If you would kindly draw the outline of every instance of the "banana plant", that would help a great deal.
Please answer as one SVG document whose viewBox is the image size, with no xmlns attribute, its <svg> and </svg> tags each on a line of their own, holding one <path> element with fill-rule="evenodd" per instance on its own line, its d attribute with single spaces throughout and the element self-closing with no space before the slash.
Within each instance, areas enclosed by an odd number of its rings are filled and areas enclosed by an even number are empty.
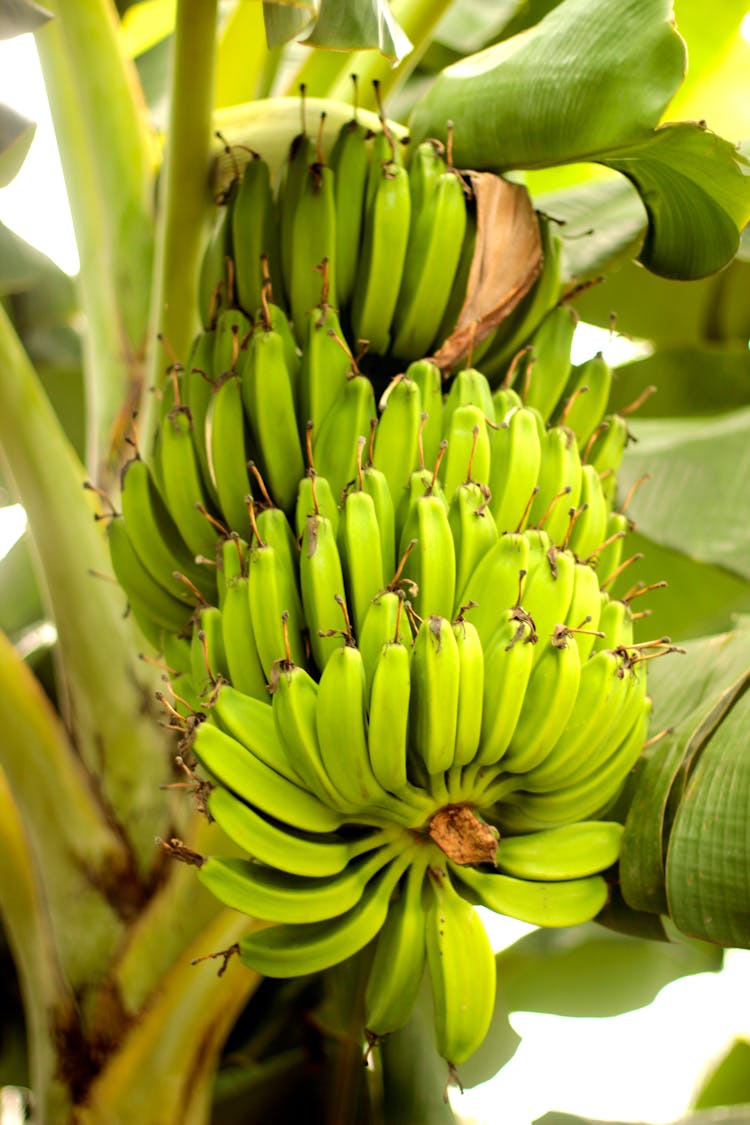
<svg viewBox="0 0 750 1125">
<path fill-rule="evenodd" d="M 200 785 L 177 768 L 158 654 L 136 625 L 113 578 L 102 515 L 120 508 L 119 478 L 129 444 L 150 457 L 160 401 L 199 327 L 200 265 L 219 194 L 252 149 L 278 173 L 299 130 L 302 84 L 309 114 L 325 113 L 324 145 L 352 115 L 350 73 L 358 73 L 361 120 L 378 122 L 377 89 L 396 135 L 450 141 L 458 167 L 525 179 L 537 207 L 574 225 L 596 224 L 594 236 L 567 240 L 565 278 L 570 288 L 636 257 L 649 284 L 707 278 L 735 258 L 750 211 L 747 163 L 735 147 L 699 123 L 662 121 L 685 73 L 685 48 L 665 0 L 530 5 L 529 14 L 484 12 L 473 30 L 466 5 L 409 0 L 286 4 L 179 0 L 176 5 L 50 0 L 43 10 L 29 0 L 0 0 L 1 34 L 34 32 L 50 100 L 82 265 L 76 289 L 5 230 L 0 313 L 0 445 L 5 486 L 27 511 L 35 577 L 20 613 L 8 559 L 4 572 L 0 776 L 0 912 L 23 998 L 34 1110 L 40 1123 L 249 1121 L 304 1105 L 314 1120 L 408 1120 L 426 1106 L 434 1120 L 450 1120 L 442 1071 L 415 1068 L 433 1034 L 423 1004 L 407 1028 L 390 1037 L 365 1078 L 358 1041 L 361 974 L 355 960 L 326 977 L 272 984 L 231 958 L 210 959 L 263 926 L 219 905 L 197 882 L 190 858 L 232 848 L 200 811 Z M 718 944 L 689 958 L 678 944 L 659 954 L 663 978 L 719 965 L 718 945 L 745 943 L 747 898 L 736 901 L 749 856 L 737 815 L 730 858 L 712 866 L 691 826 L 712 811 L 714 777 L 728 754 L 745 776 L 748 756 L 737 731 L 746 683 L 746 643 L 728 684 L 711 670 L 710 642 L 696 649 L 692 672 L 707 700 L 699 714 L 673 699 L 664 673 L 665 711 L 679 733 L 644 762 L 627 818 L 620 925 L 663 938 L 660 916 L 670 914 L 684 932 Z M 718 545 L 694 523 L 694 497 L 680 509 L 667 482 L 641 520 L 656 545 L 682 552 L 686 519 L 698 561 L 742 577 L 746 527 Z M 720 505 L 736 513 L 737 483 L 727 484 L 730 436 L 741 442 L 746 419 L 737 410 L 710 429 L 669 425 L 665 444 L 689 460 L 696 442 L 708 444 Z M 500 1000 L 488 1047 L 463 1080 L 481 1082 L 506 1061 L 516 1044 Z M 0 116 L 0 174 L 6 183 L 18 169 L 34 129 L 5 111 Z M 621 486 L 626 490 L 664 450 L 663 422 L 649 422 Z M 619 175 L 550 192 L 556 178 L 588 161 Z M 708 925 L 689 881 L 698 864 L 720 905 Z M 709 281 L 714 323 L 741 262 Z M 739 308 L 723 339 L 748 333 Z M 42 620 L 53 625 L 53 643 L 36 640 Z M 465 45 L 444 30 L 458 18 Z M 579 296 L 582 311 L 599 297 L 594 289 Z M 730 386 L 720 405 L 737 406 Z M 508 965 L 497 961 L 500 992 Z M 71 327 L 79 310 L 86 327 Z"/>
</svg>

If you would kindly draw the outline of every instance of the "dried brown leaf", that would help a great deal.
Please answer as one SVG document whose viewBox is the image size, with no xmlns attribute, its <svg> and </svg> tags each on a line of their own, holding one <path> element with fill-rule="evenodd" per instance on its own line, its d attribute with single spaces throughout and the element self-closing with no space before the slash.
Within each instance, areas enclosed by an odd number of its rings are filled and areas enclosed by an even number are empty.
<svg viewBox="0 0 750 1125">
<path fill-rule="evenodd" d="M 465 300 L 453 332 L 444 342 L 433 358 L 444 372 L 454 367 L 478 344 L 497 328 L 527 293 L 541 272 L 543 258 L 538 221 L 526 188 L 493 174 L 473 172 L 464 173 L 470 180 L 477 205 L 477 235 Z"/>
</svg>

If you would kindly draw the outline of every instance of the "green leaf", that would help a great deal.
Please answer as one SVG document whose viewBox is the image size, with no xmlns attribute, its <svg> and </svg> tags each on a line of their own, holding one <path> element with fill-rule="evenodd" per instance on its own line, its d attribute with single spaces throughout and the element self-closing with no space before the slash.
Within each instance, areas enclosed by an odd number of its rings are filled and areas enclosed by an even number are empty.
<svg viewBox="0 0 750 1125">
<path fill-rule="evenodd" d="M 683 932 L 724 945 L 750 949 L 750 821 L 747 814 L 750 797 L 750 746 L 747 735 L 750 719 L 750 673 L 748 669 L 717 702 L 717 721 L 687 782 L 675 815 L 669 839 L 666 864 L 666 889 L 670 915 Z"/>
<path fill-rule="evenodd" d="M 8 39 L 23 34 L 33 32 L 51 18 L 51 13 L 32 0 L 0 0 L 0 40 Z"/>
<path fill-rule="evenodd" d="M 750 473 L 750 407 L 717 417 L 640 421 L 636 426 L 637 443 L 629 448 L 624 458 L 620 476 L 620 488 L 623 495 L 643 473 L 649 473 L 651 478 L 647 485 L 638 489 L 628 510 L 640 531 L 655 542 L 682 552 L 691 558 L 721 566 L 746 580 L 750 578 L 750 525 L 745 517 Z"/>
<path fill-rule="evenodd" d="M 652 271 L 662 276 L 686 280 L 705 277 L 727 264 L 738 250 L 740 230 L 750 217 L 750 179 L 742 166 L 750 167 L 734 146 L 702 126 L 692 123 L 676 123 L 663 126 L 639 143 L 631 144 L 621 150 L 611 149 L 600 156 L 602 162 L 626 175 L 638 188 L 649 216 L 649 227 L 639 259 Z"/>
<path fill-rule="evenodd" d="M 750 1040 L 737 1038 L 703 1083 L 694 1100 L 694 1108 L 701 1109 L 717 1106 L 727 1106 L 750 1102 Z"/>
<path fill-rule="evenodd" d="M 562 930 L 539 929 L 520 940 L 499 955 L 498 964 L 509 1011 L 534 1011 L 579 1018 L 608 1017 L 646 1006 L 667 983 L 684 975 L 719 970 L 723 954 L 717 949 L 692 943 L 655 942 L 606 931 L 592 922 Z"/>
<path fill-rule="evenodd" d="M 685 46 L 673 27 L 669 0 L 635 0 L 626 6 L 616 0 L 602 0 L 593 7 L 587 0 L 565 0 L 532 29 L 456 63 L 443 72 L 415 111 L 411 123 L 415 142 L 433 134 L 444 135 L 446 119 L 454 120 L 454 157 L 459 166 L 502 170 L 543 166 L 585 159 L 603 149 L 636 142 L 657 123 L 684 75 Z"/>
<path fill-rule="evenodd" d="M 0 188 L 7 186 L 16 176 L 24 161 L 34 136 L 36 125 L 5 104 L 0 104 Z"/>
<path fill-rule="evenodd" d="M 750 680 L 750 673 L 743 669 L 739 676 L 719 693 L 715 678 L 709 690 L 695 690 L 690 700 L 690 711 L 686 717 L 679 716 L 674 733 L 656 744 L 638 776 L 626 824 L 620 866 L 620 880 L 624 898 L 635 909 L 671 914 L 677 925 L 684 928 L 674 910 L 683 911 L 683 902 L 692 901 L 696 890 L 690 889 L 697 871 L 711 887 L 715 876 L 713 863 L 707 861 L 686 871 L 678 865 L 674 878 L 689 878 L 688 890 L 676 882 L 679 903 L 667 898 L 666 873 L 672 860 L 673 832 L 681 813 L 680 803 L 686 792 L 695 793 L 697 785 L 696 776 L 710 745 L 726 718 L 741 700 Z M 718 643 L 715 651 L 697 665 L 707 679 L 712 664 L 721 665 Z M 746 654 L 750 643 L 750 631 L 742 629 L 729 664 L 741 646 Z M 707 939 L 732 944 L 729 939 L 716 938 L 704 927 L 692 927 L 686 931 Z M 741 845 L 747 867 L 747 842 L 742 839 Z M 748 910 L 748 894 L 744 893 L 744 910 Z M 714 864 L 720 870 L 722 861 L 718 856 Z M 735 907 L 740 912 L 743 907 L 740 899 Z M 726 677 L 726 664 L 720 674 Z M 709 830 L 710 824 L 704 823 L 702 828 Z"/>
<path fill-rule="evenodd" d="M 267 44 L 269 49 L 282 45 L 300 35 L 311 23 L 315 17 L 314 6 L 312 2 L 293 3 L 289 0 L 264 0 L 263 9 Z"/>
<path fill-rule="evenodd" d="M 671 4 L 663 0 L 635 0 L 626 6 L 611 0 L 592 6 L 584 0 L 565 0 L 531 30 L 462 60 L 443 72 L 412 114 L 411 127 L 416 143 L 429 135 L 446 137 L 446 120 L 454 121 L 454 157 L 459 166 L 501 171 L 536 168 L 579 161 L 595 161 L 624 173 L 639 188 L 650 222 L 640 260 L 656 273 L 685 278 L 700 277 L 723 266 L 736 252 L 740 229 L 750 215 L 750 182 L 740 171 L 741 158 L 731 145 L 693 123 L 657 127 L 666 106 L 683 78 L 685 48 L 671 21 Z"/>
<path fill-rule="evenodd" d="M 387 0 L 358 0 L 358 4 L 343 4 L 338 0 L 321 0 L 320 9 L 312 31 L 305 39 L 305 44 L 339 50 L 370 49 L 375 48 L 392 61 L 397 62 L 412 50 L 412 45 L 391 14 Z"/>
</svg>

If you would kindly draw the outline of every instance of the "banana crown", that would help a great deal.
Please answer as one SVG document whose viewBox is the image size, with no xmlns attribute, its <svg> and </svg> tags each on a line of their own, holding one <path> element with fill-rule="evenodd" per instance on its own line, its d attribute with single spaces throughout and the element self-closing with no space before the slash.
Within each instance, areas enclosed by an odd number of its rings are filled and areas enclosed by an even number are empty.
<svg viewBox="0 0 750 1125">
<path fill-rule="evenodd" d="M 109 522 L 112 563 L 137 622 L 168 665 L 167 690 L 159 698 L 182 737 L 182 756 L 210 778 L 199 782 L 206 810 L 248 858 L 200 857 L 200 878 L 223 903 L 274 924 L 241 942 L 242 959 L 264 974 L 290 976 L 323 970 L 378 939 L 366 997 L 368 1034 L 375 1040 L 407 1022 L 425 963 L 432 981 L 438 1051 L 455 1067 L 475 1050 L 487 1031 L 494 1001 L 494 958 L 474 903 L 538 925 L 567 926 L 595 917 L 609 901 L 605 873 L 618 859 L 622 828 L 605 817 L 641 751 L 649 718 L 645 663 L 673 648 L 667 639 L 634 644 L 632 600 L 646 589 L 623 580 L 627 517 L 613 510 L 616 472 L 628 437 L 624 419 L 605 415 L 611 374 L 601 357 L 571 370 L 570 345 L 576 318 L 557 301 L 557 246 L 545 230 L 546 268 L 527 298 L 479 347 L 481 368 L 466 366 L 444 387 L 446 373 L 428 358 L 456 325 L 463 303 L 477 225 L 469 190 L 438 144 L 420 145 L 408 168 L 387 130 L 373 137 L 350 123 L 326 159 L 310 136 L 298 137 L 276 191 L 261 158 L 252 158 L 226 198 L 209 243 L 200 279 L 203 330 L 167 385 L 153 455 L 131 461 L 122 478 L 122 514 Z"/>
</svg>

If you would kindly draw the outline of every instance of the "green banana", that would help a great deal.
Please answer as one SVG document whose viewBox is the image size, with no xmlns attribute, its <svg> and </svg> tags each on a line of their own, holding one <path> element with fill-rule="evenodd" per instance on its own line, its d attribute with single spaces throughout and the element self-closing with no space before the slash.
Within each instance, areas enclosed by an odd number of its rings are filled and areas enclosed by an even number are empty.
<svg viewBox="0 0 750 1125">
<path fill-rule="evenodd" d="M 399 896 L 391 906 L 385 923 L 378 937 L 375 954 L 368 978 L 365 996 L 365 1020 L 368 1038 L 381 1038 L 405 1025 L 412 1011 L 420 988 L 426 956 L 425 939 L 425 913 L 422 902 L 424 880 L 429 852 L 427 848 L 424 862 L 419 858 L 412 863 L 401 886 Z"/>
<path fill-rule="evenodd" d="M 496 864 L 499 871 L 516 878 L 556 882 L 584 878 L 605 870 L 618 861 L 624 827 L 616 822 L 602 821 L 584 821 L 578 823 L 523 836 L 500 838 L 496 855 Z"/>
<path fill-rule="evenodd" d="M 350 859 L 350 845 L 329 833 L 321 833 L 317 839 L 309 830 L 300 835 L 288 827 L 281 827 L 267 819 L 252 807 L 237 798 L 227 789 L 219 787 L 211 791 L 208 800 L 209 813 L 230 839 L 251 856 L 262 863 L 294 875 L 323 877 L 337 874 L 344 870 Z M 285 815 L 288 822 L 296 817 L 296 808 L 292 805 Z"/>
<path fill-rule="evenodd" d="M 269 815 L 302 831 L 325 833 L 335 831 L 343 821 L 340 814 L 324 804 L 310 792 L 278 774 L 238 741 L 209 723 L 203 723 L 198 729 L 191 748 L 208 771 L 239 798 L 250 803 L 262 813 Z M 217 795 L 227 790 L 215 789 L 212 795 L 213 800 L 224 800 Z"/>
<path fill-rule="evenodd" d="M 346 492 L 338 530 L 338 544 L 343 574 L 355 631 L 358 635 L 372 599 L 385 586 L 385 570 L 379 524 L 375 504 L 371 497 L 361 488 Z"/>
<path fill-rule="evenodd" d="M 411 673 L 410 721 L 411 748 L 415 756 L 423 762 L 429 774 L 437 774 L 449 769 L 454 763 L 458 717 L 460 662 L 459 649 L 450 621 L 435 614 L 422 621 L 416 636 L 412 654 Z"/>
<path fill-rule="evenodd" d="M 201 323 L 205 329 L 211 328 L 220 310 L 232 304 L 232 291 L 231 279 L 227 269 L 227 261 L 232 257 L 232 211 L 237 189 L 235 180 L 230 186 L 221 201 L 221 209 L 217 215 L 202 258 L 198 284 L 198 298 Z"/>
<path fill-rule="evenodd" d="M 255 862 L 234 858 L 208 858 L 199 869 L 199 879 L 223 904 L 259 919 L 280 923 L 313 923 L 337 917 L 356 906 L 366 891 L 367 882 L 392 858 L 393 850 L 381 847 L 365 859 L 350 863 L 338 874 L 313 878 L 290 874 Z"/>
<path fill-rule="evenodd" d="M 366 691 L 369 697 L 372 688 L 374 672 L 384 645 L 396 641 L 410 651 L 412 640 L 407 615 L 404 611 L 405 594 L 389 587 L 375 595 L 366 613 L 358 639 L 360 651 L 362 655 L 365 674 Z"/>
<path fill-rule="evenodd" d="M 490 508 L 499 532 L 521 529 L 532 493 L 537 484 L 542 462 L 542 448 L 536 419 L 530 410 L 519 408 L 504 416 L 498 428 L 490 431 L 489 437 L 491 456 L 490 474 L 488 483 L 491 491 Z"/>
<path fill-rule="evenodd" d="M 260 307 L 264 284 L 263 257 L 267 262 L 274 289 L 280 292 L 280 241 L 279 222 L 271 187 L 269 165 L 254 151 L 244 169 L 232 210 L 232 239 L 236 301 L 249 316 L 254 316 Z"/>
<path fill-rule="evenodd" d="M 346 813 L 352 812 L 354 808 L 336 789 L 326 770 L 322 759 L 317 730 L 318 685 L 305 670 L 290 662 L 286 661 L 278 665 L 272 684 L 273 692 L 273 717 L 278 738 L 284 748 L 291 765 L 309 789 L 327 804 Z"/>
<path fill-rule="evenodd" d="M 535 553 L 530 552 L 529 539 L 526 534 L 501 534 L 497 541 L 478 563 L 456 600 L 456 609 L 473 601 L 472 620 L 478 631 L 483 645 L 487 647 L 497 629 L 504 620 L 509 609 L 518 604 L 520 585 L 529 568 L 530 560 Z"/>
<path fill-rule="evenodd" d="M 468 482 L 455 489 L 449 508 L 448 519 L 453 539 L 456 559 L 456 590 L 464 590 L 472 573 L 498 540 L 498 530 L 489 507 L 490 493 L 486 487 L 472 482 Z"/>
<path fill-rule="evenodd" d="M 351 300 L 358 260 L 364 209 L 365 191 L 368 177 L 369 157 L 367 142 L 368 130 L 355 119 L 345 123 L 341 128 L 330 153 L 328 163 L 334 174 L 336 235 L 335 246 L 337 277 L 337 298 L 342 307 L 348 306 Z"/>
<path fill-rule="evenodd" d="M 588 559 L 604 541 L 607 534 L 608 519 L 609 513 L 600 478 L 595 468 L 590 465 L 583 465 L 581 472 L 581 489 L 579 499 L 579 508 L 569 538 L 568 545 L 578 558 L 584 560 Z"/>
<path fill-rule="evenodd" d="M 578 317 L 574 309 L 566 305 L 559 305 L 549 312 L 531 338 L 532 352 L 527 361 L 527 371 L 521 376 L 528 379 L 528 391 L 524 397 L 527 406 L 538 410 L 545 421 L 551 417 L 565 389 L 570 372 L 570 351 Z"/>
<path fill-rule="evenodd" d="M 430 488 L 422 495 L 417 497 L 410 506 L 401 536 L 400 546 L 402 555 L 412 540 L 416 542 L 403 567 L 403 576 L 416 585 L 416 593 L 411 599 L 415 612 L 421 617 L 432 615 L 450 618 L 452 614 L 455 594 L 455 573 L 456 565 L 453 539 L 444 502 Z"/>
<path fill-rule="evenodd" d="M 392 318 L 396 304 L 406 255 L 410 222 L 409 176 L 404 168 L 389 161 L 375 170 L 375 183 L 365 216 L 362 248 L 357 271 L 351 307 L 351 317 L 354 339 L 368 341 L 370 351 L 383 355 L 388 351 Z"/>
<path fill-rule="evenodd" d="M 352 369 L 351 357 L 341 344 L 343 333 L 336 311 L 327 304 L 316 307 L 306 314 L 306 333 L 303 348 L 299 384 L 300 390 L 298 416 L 300 432 L 304 434 L 308 422 L 312 422 L 315 433 L 322 424 L 329 411 L 343 391 Z"/>
<path fill-rule="evenodd" d="M 448 445 L 445 457 L 441 466 L 442 476 L 446 497 L 452 498 L 457 488 L 470 480 L 487 485 L 490 478 L 491 447 L 486 420 L 480 409 L 470 404 L 458 408 L 452 413 L 447 437 Z"/>
<path fill-rule="evenodd" d="M 547 431 L 545 442 L 542 447 L 542 457 L 538 481 L 539 490 L 534 499 L 530 510 L 529 523 L 534 526 L 544 525 L 553 543 L 560 546 L 565 540 L 570 522 L 570 511 L 578 506 L 581 488 L 581 463 L 574 435 L 563 427 L 554 427 Z"/>
<path fill-rule="evenodd" d="M 419 463 L 420 467 L 434 464 L 438 456 L 442 437 L 443 402 L 442 397 L 442 378 L 440 370 L 436 363 L 428 359 L 414 360 L 407 368 L 405 373 L 406 377 L 416 383 L 420 393 L 422 415 L 420 433 L 420 450 Z"/>
<path fill-rule="evenodd" d="M 289 510 L 295 500 L 300 479 L 304 476 L 304 463 L 299 438 L 291 374 L 287 365 L 283 337 L 271 327 L 267 307 L 264 306 L 263 320 L 251 337 L 240 370 L 242 398 L 252 434 L 262 462 L 264 475 L 276 502 L 282 508 Z"/>
<path fill-rule="evenodd" d="M 514 773 L 522 773 L 532 769 L 546 758 L 563 732 L 574 707 L 580 684 L 581 666 L 577 645 L 565 628 L 561 626 L 556 628 L 550 644 L 545 644 L 540 658 L 533 669 L 519 717 L 503 761 L 504 770 Z"/>
<path fill-rule="evenodd" d="M 161 449 L 160 454 L 166 503 L 179 531 L 192 554 L 214 559 L 216 555 L 218 535 L 216 529 L 203 513 L 208 506 L 202 483 L 200 468 L 194 445 L 192 416 L 188 407 L 177 406 L 163 419 L 161 427 Z"/>
<path fill-rule="evenodd" d="M 494 636 L 484 644 L 484 688 L 480 742 L 473 767 L 491 765 L 499 761 L 507 751 L 522 709 L 533 665 L 533 651 L 536 639 L 531 621 L 523 611 L 516 609 L 504 610 Z"/>
<path fill-rule="evenodd" d="M 373 774 L 384 790 L 396 794 L 408 784 L 407 771 L 408 726 L 411 689 L 411 651 L 399 640 L 388 640 L 381 648 L 370 677 L 371 687 L 364 687 L 369 696 L 369 710 L 367 738 L 370 764 Z"/>
<path fill-rule="evenodd" d="M 362 657 L 358 649 L 347 640 L 333 651 L 323 670 L 319 684 L 316 717 L 318 737 L 323 765 L 332 783 L 348 802 L 357 807 L 363 808 L 378 802 L 386 795 L 372 771 L 368 752 L 365 701 L 365 681 Z M 346 747 L 346 755 L 341 752 L 342 745 Z"/>
<path fill-rule="evenodd" d="M 601 876 L 597 875 L 557 882 L 546 882 L 521 879 L 501 874 L 492 874 L 452 865 L 454 873 L 468 888 L 477 902 L 491 910 L 533 925 L 549 927 L 560 927 L 580 924 L 596 917 L 608 902 L 609 892 L 607 884 Z"/>
<path fill-rule="evenodd" d="M 192 610 L 165 589 L 141 562 L 130 540 L 124 519 L 115 517 L 109 521 L 107 533 L 111 561 L 116 578 L 125 591 L 130 606 L 140 625 L 141 619 L 170 633 L 181 633 L 187 626 Z"/>
<path fill-rule="evenodd" d="M 612 371 L 600 352 L 574 371 L 565 392 L 566 403 L 559 423 L 573 431 L 576 437 L 579 449 L 584 449 L 594 431 L 601 421 L 606 409 L 610 394 L 612 381 Z"/>
<path fill-rule="evenodd" d="M 477 1049 L 487 1034 L 494 1009 L 496 981 L 495 957 L 483 924 L 472 905 L 455 890 L 445 869 L 433 866 L 429 871 L 429 880 L 432 892 L 426 909 L 425 932 L 427 959 L 432 991 L 437 1051 L 453 1067 L 461 1064 Z"/>
<path fill-rule="evenodd" d="M 300 559 L 300 576 L 304 615 L 309 627 L 309 640 L 313 656 L 318 668 L 322 671 L 332 653 L 340 644 L 340 636 L 328 634 L 340 632 L 342 621 L 341 612 L 337 600 L 345 597 L 345 587 L 342 568 L 334 531 L 330 520 L 320 514 L 308 516 L 302 538 L 302 547 Z"/>
<path fill-rule="evenodd" d="M 413 471 L 418 467 L 418 447 L 422 406 L 421 395 L 417 383 L 406 375 L 397 375 L 387 389 L 380 403 L 382 412 L 375 431 L 373 460 L 386 477 L 391 494 L 394 510 L 399 506 Z"/>
<path fill-rule="evenodd" d="M 366 440 L 370 430 L 370 420 L 377 415 L 371 381 L 359 374 L 354 374 L 347 379 L 346 383 L 328 412 L 317 433 L 313 432 L 312 446 L 318 471 L 329 481 L 334 497 L 339 498 L 347 484 L 356 478 L 360 436 Z"/>
<path fill-rule="evenodd" d="M 236 543 L 227 539 L 222 546 L 225 591 L 221 608 L 223 644 L 230 681 L 239 692 L 256 700 L 267 700 L 266 680 L 255 637 L 255 626 L 250 604 L 248 576 L 237 562 L 239 558 Z"/>
<path fill-rule="evenodd" d="M 474 625 L 462 617 L 452 625 L 457 644 L 459 660 L 459 674 L 456 736 L 453 766 L 464 766 L 473 761 L 477 753 L 481 740 L 484 687 L 484 653 L 479 635 Z"/>
<path fill-rule="evenodd" d="M 410 858 L 408 852 L 392 862 L 372 883 L 357 905 L 338 918 L 322 922 L 299 925 L 280 925 L 254 932 L 240 941 L 240 954 L 243 962 L 267 976 L 286 978 L 319 972 L 352 956 L 370 942 L 380 931 L 387 917 L 391 894 Z"/>
<path fill-rule="evenodd" d="M 617 652 L 602 650 L 591 657 L 582 666 L 578 693 L 567 723 L 558 740 L 543 762 L 523 778 L 523 788 L 533 792 L 543 792 L 556 789 L 565 784 L 590 754 L 594 753 L 607 737 L 614 723 L 619 730 L 619 719 L 628 686 L 622 658 Z"/>
<path fill-rule="evenodd" d="M 158 584 L 180 601 L 194 606 L 202 599 L 210 601 L 216 596 L 215 578 L 206 568 L 196 564 L 161 498 L 148 466 L 138 457 L 125 464 L 121 480 L 121 500 L 123 517 L 129 540 L 141 563 Z M 178 575 L 183 575 L 189 582 L 184 582 Z"/>
<path fill-rule="evenodd" d="M 321 161 L 320 152 L 315 162 L 310 165 L 302 180 L 301 189 L 293 217 L 292 234 L 291 285 L 289 289 L 289 303 L 296 337 L 300 345 L 304 344 L 306 314 L 320 303 L 321 290 L 320 269 L 324 269 L 324 302 L 336 306 L 336 222 L 334 172 Z"/>
<path fill-rule="evenodd" d="M 393 338 L 391 348 L 394 355 L 410 359 L 425 353 L 438 332 L 451 292 L 455 273 L 459 263 L 467 222 L 463 181 L 452 168 L 440 173 L 433 189 L 416 206 L 412 198 L 411 211 L 412 219 L 400 289 L 395 307 L 392 328 Z M 425 277 L 430 279 L 429 286 L 424 283 Z"/>
<path fill-rule="evenodd" d="M 246 502 L 247 495 L 251 491 L 247 468 L 248 453 L 246 448 L 245 427 L 240 380 L 237 374 L 230 372 L 215 382 L 205 421 L 206 433 L 205 443 L 208 457 L 208 465 L 213 485 L 220 502 L 221 510 L 229 527 L 247 538 L 250 528 Z"/>
<path fill-rule="evenodd" d="M 216 693 L 209 716 L 212 721 L 271 769 L 296 785 L 307 784 L 302 774 L 296 771 L 288 753 L 286 743 L 277 731 L 272 698 L 266 690 L 265 699 L 254 697 L 229 684 L 222 684 Z"/>
</svg>

